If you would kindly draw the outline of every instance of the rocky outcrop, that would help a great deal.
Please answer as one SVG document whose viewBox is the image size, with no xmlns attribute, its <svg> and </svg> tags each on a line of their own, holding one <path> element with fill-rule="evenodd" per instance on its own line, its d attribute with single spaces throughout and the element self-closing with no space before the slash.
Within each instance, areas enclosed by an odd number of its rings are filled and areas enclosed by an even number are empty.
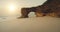
<svg viewBox="0 0 60 32">
<path fill-rule="evenodd" d="M 35 7 L 25 8 L 21 8 L 21 14 L 22 14 L 20 18 L 27 18 L 29 13 L 31 12 L 35 12 L 35 13 L 37 17 L 45 16 L 49 15 L 47 16 L 59 17 L 60 17 L 60 0 L 47 0 L 46 2 L 41 5 Z"/>
</svg>

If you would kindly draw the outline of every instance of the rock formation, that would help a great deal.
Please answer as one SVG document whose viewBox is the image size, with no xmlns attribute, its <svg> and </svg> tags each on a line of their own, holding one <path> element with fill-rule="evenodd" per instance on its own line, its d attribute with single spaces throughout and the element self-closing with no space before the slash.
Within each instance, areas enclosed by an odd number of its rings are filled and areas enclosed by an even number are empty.
<svg viewBox="0 0 60 32">
<path fill-rule="evenodd" d="M 37 17 L 45 16 L 49 15 L 47 16 L 59 17 L 60 17 L 60 0 L 47 0 L 46 2 L 41 5 L 35 7 L 25 8 L 21 8 L 21 14 L 22 14 L 20 18 L 27 18 L 29 13 L 31 12 L 35 12 L 35 13 Z"/>
</svg>

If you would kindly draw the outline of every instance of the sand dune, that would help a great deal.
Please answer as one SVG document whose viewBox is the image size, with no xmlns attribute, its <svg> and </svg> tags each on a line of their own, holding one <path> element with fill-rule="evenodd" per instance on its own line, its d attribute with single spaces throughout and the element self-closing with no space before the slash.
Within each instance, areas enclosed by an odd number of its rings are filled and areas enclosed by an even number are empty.
<svg viewBox="0 0 60 32">
<path fill-rule="evenodd" d="M 4 19 L 0 21 L 0 32 L 60 32 L 60 18 L 48 17 L 36 17 L 30 18 L 18 19 L 10 17 L 11 18 Z M 3 22 L 3 20 L 4 20 L 4 21 Z"/>
</svg>

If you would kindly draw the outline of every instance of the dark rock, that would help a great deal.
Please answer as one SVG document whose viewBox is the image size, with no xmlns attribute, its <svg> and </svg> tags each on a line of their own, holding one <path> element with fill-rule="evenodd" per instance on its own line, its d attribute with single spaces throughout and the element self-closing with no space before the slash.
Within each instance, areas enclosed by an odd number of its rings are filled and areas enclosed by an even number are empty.
<svg viewBox="0 0 60 32">
<path fill-rule="evenodd" d="M 28 18 L 28 14 L 31 12 L 35 12 L 35 13 L 37 17 L 49 15 L 50 16 L 60 17 L 60 0 L 48 0 L 41 5 L 35 7 L 25 8 L 21 8 L 21 18 Z"/>
</svg>

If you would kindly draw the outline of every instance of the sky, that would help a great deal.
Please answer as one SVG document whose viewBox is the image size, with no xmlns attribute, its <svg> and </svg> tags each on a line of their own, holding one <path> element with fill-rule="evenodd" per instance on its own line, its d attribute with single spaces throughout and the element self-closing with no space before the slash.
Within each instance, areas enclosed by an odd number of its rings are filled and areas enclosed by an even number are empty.
<svg viewBox="0 0 60 32">
<path fill-rule="evenodd" d="M 11 15 L 12 14 L 12 15 L 15 14 L 15 15 L 21 12 L 19 12 L 22 7 L 34 7 L 34 6 L 37 6 L 43 4 L 46 0 L 0 0 L 0 16 L 4 16 L 4 15 Z M 15 9 L 15 11 L 10 11 L 9 9 L 11 9 L 12 8 Z M 15 6 L 13 7 L 13 6 Z M 10 7 L 12 7 L 10 8 Z M 12 6 L 11 6 L 12 5 Z M 10 13 L 10 14 L 9 14 Z"/>
</svg>

